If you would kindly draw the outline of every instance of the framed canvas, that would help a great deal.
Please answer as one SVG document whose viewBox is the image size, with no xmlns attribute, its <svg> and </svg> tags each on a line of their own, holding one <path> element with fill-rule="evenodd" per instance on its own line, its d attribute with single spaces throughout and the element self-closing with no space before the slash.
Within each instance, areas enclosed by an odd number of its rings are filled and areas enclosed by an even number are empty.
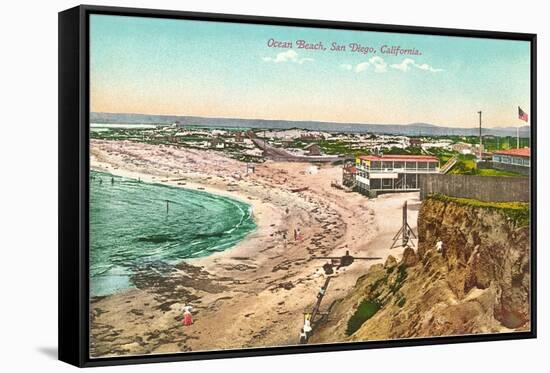
<svg viewBox="0 0 550 373">
<path fill-rule="evenodd" d="M 107 365 L 531 338 L 536 335 L 536 35 L 529 34 L 91 6 L 80 6 L 59 13 L 59 359 L 81 367 Z"/>
</svg>

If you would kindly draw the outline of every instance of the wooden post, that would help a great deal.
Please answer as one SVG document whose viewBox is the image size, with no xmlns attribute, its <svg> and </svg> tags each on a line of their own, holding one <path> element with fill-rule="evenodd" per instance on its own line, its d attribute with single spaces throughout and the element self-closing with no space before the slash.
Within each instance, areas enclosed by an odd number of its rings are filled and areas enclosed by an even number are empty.
<svg viewBox="0 0 550 373">
<path fill-rule="evenodd" d="M 319 295 L 316 304 L 315 304 L 311 314 L 311 321 L 313 324 L 313 322 L 319 311 L 321 303 L 323 298 L 326 293 L 328 286 L 332 277 L 328 276 L 330 277 L 327 277 L 323 286 L 323 293 Z"/>
<path fill-rule="evenodd" d="M 405 201 L 403 205 L 402 212 L 402 226 L 404 227 L 408 226 L 407 217 L 407 201 Z M 403 229 L 402 232 L 402 246 L 404 246 L 407 244 L 408 240 L 408 233 L 407 229 Z"/>
<path fill-rule="evenodd" d="M 479 159 L 481 162 L 482 158 L 482 111 L 478 111 L 479 117 Z"/>
<path fill-rule="evenodd" d="M 408 209 L 407 208 L 407 201 L 403 204 L 402 213 L 402 226 L 398 231 L 393 238 L 392 244 L 390 248 L 391 249 L 399 247 L 404 247 L 409 245 L 409 243 L 414 247 L 413 243 L 409 241 L 411 236 L 417 238 L 412 229 L 408 223 L 407 216 Z M 397 244 L 401 236 L 401 245 Z"/>
</svg>

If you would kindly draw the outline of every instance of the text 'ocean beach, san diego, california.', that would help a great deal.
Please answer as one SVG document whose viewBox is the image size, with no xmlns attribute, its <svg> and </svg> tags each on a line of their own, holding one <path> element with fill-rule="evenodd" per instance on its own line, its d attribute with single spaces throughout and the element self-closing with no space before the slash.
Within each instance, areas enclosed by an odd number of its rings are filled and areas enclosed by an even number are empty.
<svg viewBox="0 0 550 373">
<path fill-rule="evenodd" d="M 398 56 L 399 55 L 408 55 L 419 56 L 423 54 L 415 48 L 403 48 L 400 46 L 390 46 L 385 44 L 378 47 L 364 45 L 360 43 L 352 42 L 345 44 L 334 42 L 325 43 L 321 41 L 315 42 L 311 42 L 301 39 L 293 41 L 283 41 L 270 38 L 266 43 L 268 48 L 294 49 L 292 48 L 316 51 L 344 52 L 359 53 L 366 55 L 378 53 Z"/>
</svg>

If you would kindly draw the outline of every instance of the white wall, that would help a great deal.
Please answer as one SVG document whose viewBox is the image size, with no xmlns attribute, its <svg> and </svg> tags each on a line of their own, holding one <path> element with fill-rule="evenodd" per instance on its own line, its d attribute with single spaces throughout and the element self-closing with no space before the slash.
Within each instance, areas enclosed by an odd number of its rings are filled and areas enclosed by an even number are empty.
<svg viewBox="0 0 550 373">
<path fill-rule="evenodd" d="M 56 304 L 57 237 L 57 11 L 76 5 L 74 1 L 7 1 L 2 3 L 0 89 L 2 93 L 0 132 L 0 155 L 2 170 L 0 189 L 0 212 L 2 219 L 0 234 L 1 289 L 0 366 L 1 371 L 67 371 L 70 367 L 55 360 L 57 324 Z M 382 1 L 313 1 L 309 3 L 291 0 L 254 1 L 232 0 L 145 1 L 141 0 L 96 1 L 96 4 L 308 18 L 526 32 L 539 33 L 539 143 L 550 140 L 548 116 L 549 52 L 549 23 L 543 1 L 478 1 L 463 0 L 447 1 L 398 0 Z M 541 235 L 539 243 L 539 340 L 468 344 L 257 358 L 112 368 L 116 371 L 165 371 L 224 372 L 236 370 L 241 372 L 342 371 L 347 368 L 351 371 L 454 372 L 476 371 L 507 372 L 541 371 L 534 368 L 548 361 L 548 295 L 549 271 L 548 240 Z M 550 163 L 549 147 L 541 145 L 539 157 L 539 191 L 548 190 L 548 177 L 545 171 Z M 547 194 L 539 193 L 539 231 L 543 231 L 549 220 L 544 211 L 550 208 Z"/>
</svg>

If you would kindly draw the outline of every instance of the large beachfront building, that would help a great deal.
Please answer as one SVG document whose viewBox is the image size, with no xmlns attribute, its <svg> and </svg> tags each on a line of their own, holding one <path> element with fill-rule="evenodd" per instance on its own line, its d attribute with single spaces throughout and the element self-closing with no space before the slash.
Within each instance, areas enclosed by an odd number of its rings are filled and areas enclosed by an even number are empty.
<svg viewBox="0 0 550 373">
<path fill-rule="evenodd" d="M 493 168 L 503 170 L 516 172 L 524 174 L 528 174 L 530 167 L 530 148 L 522 148 L 498 151 L 495 152 L 492 157 L 492 164 Z"/>
<path fill-rule="evenodd" d="M 433 156 L 413 155 L 368 155 L 356 157 L 356 169 L 355 184 L 358 191 L 373 197 L 381 193 L 392 192 L 419 191 L 419 174 L 439 173 L 439 159 Z"/>
</svg>

